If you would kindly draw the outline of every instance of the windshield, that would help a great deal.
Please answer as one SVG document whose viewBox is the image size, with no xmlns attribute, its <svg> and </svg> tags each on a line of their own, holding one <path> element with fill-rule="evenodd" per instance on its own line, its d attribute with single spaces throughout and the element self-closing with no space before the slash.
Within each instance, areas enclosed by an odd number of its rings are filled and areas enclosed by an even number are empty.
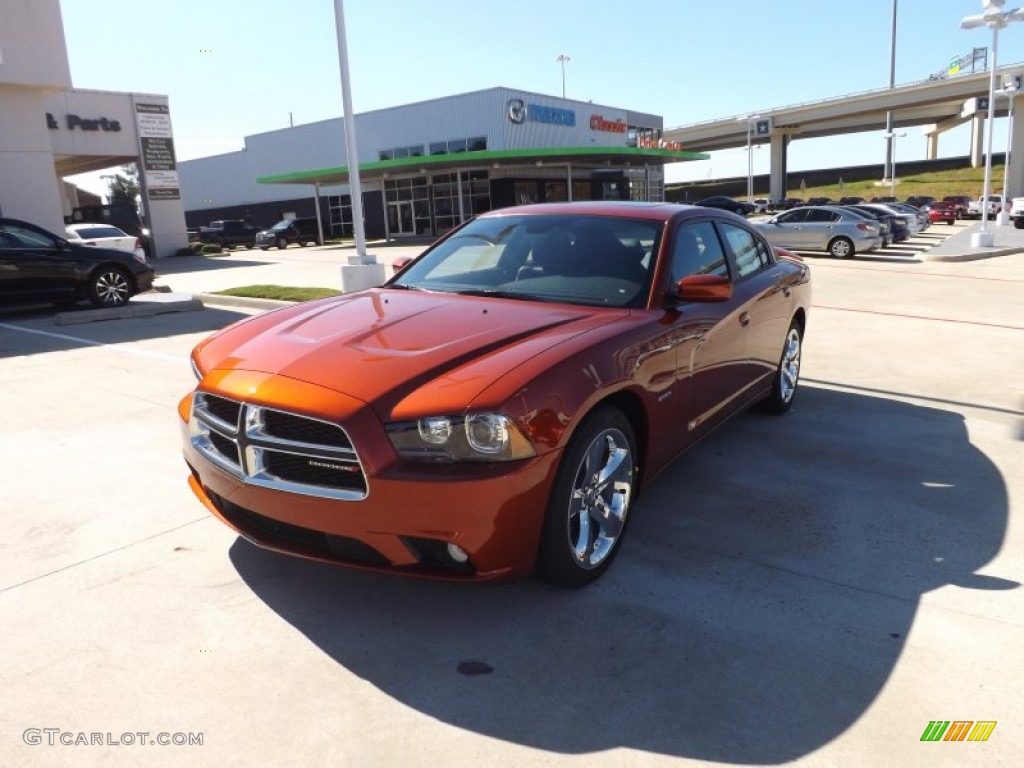
<svg viewBox="0 0 1024 768">
<path fill-rule="evenodd" d="M 387 287 L 610 307 L 645 307 L 652 268 L 652 253 L 656 253 L 664 224 L 659 221 L 579 214 L 563 215 L 511 215 L 477 219 L 438 245 L 388 283 Z"/>
<path fill-rule="evenodd" d="M 289 228 L 292 222 L 286 219 L 279 222 L 275 224 L 272 228 L 274 230 L 283 230 Z"/>
</svg>

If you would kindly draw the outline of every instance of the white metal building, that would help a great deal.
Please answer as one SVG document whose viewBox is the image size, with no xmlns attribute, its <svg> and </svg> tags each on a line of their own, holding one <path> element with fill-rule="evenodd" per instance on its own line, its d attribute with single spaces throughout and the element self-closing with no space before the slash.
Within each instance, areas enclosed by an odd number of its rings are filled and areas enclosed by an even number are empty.
<svg viewBox="0 0 1024 768">
<path fill-rule="evenodd" d="M 355 118 L 367 235 L 372 237 L 435 236 L 475 213 L 521 203 L 589 199 L 663 200 L 664 163 L 707 158 L 664 141 L 661 116 L 499 87 L 359 114 Z M 263 226 L 284 218 L 316 215 L 317 199 L 326 234 L 338 236 L 352 232 L 343 117 L 245 137 L 244 150 L 179 163 L 187 223 L 194 228 L 220 218 L 245 218 Z"/>
</svg>

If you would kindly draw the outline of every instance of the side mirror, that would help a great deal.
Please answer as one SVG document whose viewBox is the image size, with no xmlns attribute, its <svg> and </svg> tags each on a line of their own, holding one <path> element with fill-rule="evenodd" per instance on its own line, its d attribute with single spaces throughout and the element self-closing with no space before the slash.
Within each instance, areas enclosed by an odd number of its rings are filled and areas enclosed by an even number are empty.
<svg viewBox="0 0 1024 768">
<path fill-rule="evenodd" d="M 395 273 L 397 273 L 401 271 L 413 261 L 413 257 L 407 256 L 402 256 L 395 259 L 392 263 L 392 267 Z"/>
<path fill-rule="evenodd" d="M 702 274 L 704 275 L 690 275 L 683 278 L 677 283 L 676 290 L 677 295 L 682 301 L 697 302 L 721 302 L 729 300 L 732 296 L 733 287 L 729 278 L 717 275 Z"/>
</svg>

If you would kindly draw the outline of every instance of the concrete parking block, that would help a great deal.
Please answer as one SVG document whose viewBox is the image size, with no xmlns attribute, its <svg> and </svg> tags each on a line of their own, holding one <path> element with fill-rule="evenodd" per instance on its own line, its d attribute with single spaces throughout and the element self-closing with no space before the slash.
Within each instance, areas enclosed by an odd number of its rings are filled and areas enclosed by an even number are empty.
<svg viewBox="0 0 1024 768">
<path fill-rule="evenodd" d="M 120 307 L 102 308 L 61 312 L 56 315 L 56 324 L 61 325 L 71 325 L 96 322 L 106 320 L 148 317 L 169 313 L 195 311 L 202 309 L 204 305 L 192 295 L 163 291 L 155 291 L 150 293 L 140 294 L 134 297 L 126 304 Z"/>
</svg>

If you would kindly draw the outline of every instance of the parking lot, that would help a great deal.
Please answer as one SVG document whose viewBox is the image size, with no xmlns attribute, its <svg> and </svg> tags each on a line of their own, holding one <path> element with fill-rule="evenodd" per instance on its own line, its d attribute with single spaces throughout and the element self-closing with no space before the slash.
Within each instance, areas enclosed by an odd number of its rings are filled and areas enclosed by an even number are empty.
<svg viewBox="0 0 1024 768">
<path fill-rule="evenodd" d="M 788 416 L 742 415 L 674 464 L 642 496 L 616 566 L 592 588 L 563 592 L 534 581 L 502 586 L 433 584 L 306 563 L 255 549 L 208 515 L 187 488 L 175 406 L 193 384 L 187 353 L 203 336 L 255 309 L 223 308 L 59 327 L 53 308 L 0 310 L 4 478 L 0 503 L 7 534 L 0 543 L 1 765 L 544 765 L 659 766 L 697 764 L 1017 766 L 1024 749 L 1020 648 L 1024 645 L 1024 543 L 1019 515 L 1024 508 L 1024 253 L 962 264 L 925 261 L 923 254 L 947 235 L 943 224 L 910 241 L 851 261 L 810 254 L 815 298 L 804 351 L 802 387 Z M 290 249 L 164 264 L 163 284 L 190 293 L 261 281 L 308 285 L 336 267 L 331 249 Z M 987 742 L 921 743 L 921 734 L 934 719 L 998 722 Z M 159 734 L 201 736 L 202 744 L 151 744 Z"/>
</svg>

